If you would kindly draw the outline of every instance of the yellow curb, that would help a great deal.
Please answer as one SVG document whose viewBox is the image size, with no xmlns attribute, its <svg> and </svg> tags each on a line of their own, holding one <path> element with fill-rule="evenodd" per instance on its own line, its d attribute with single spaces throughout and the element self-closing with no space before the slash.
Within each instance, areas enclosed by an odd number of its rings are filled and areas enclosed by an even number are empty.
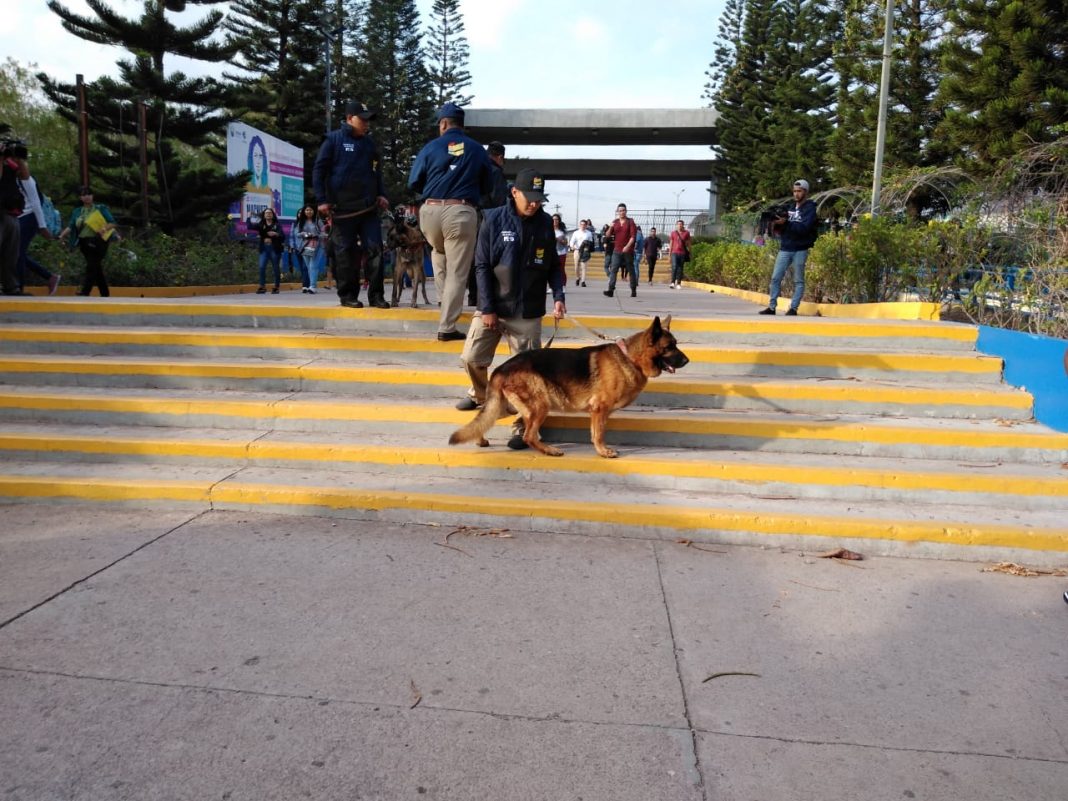
<svg viewBox="0 0 1068 801">
<path fill-rule="evenodd" d="M 909 301 L 899 302 L 848 304 L 815 303 L 804 301 L 799 305 L 799 314 L 806 315 L 829 317 L 867 319 L 883 319 L 936 321 L 940 319 L 941 307 L 940 303 Z M 742 299 L 764 306 L 768 305 L 770 298 L 768 294 L 712 284 L 685 281 L 684 285 Z M 781 298 L 777 305 L 781 308 L 788 303 Z"/>
<path fill-rule="evenodd" d="M 680 531 L 733 531 L 769 535 L 792 535 L 883 540 L 1050 551 L 1068 551 L 1068 530 L 960 523 L 953 521 L 912 521 L 742 512 L 730 509 L 542 500 L 532 505 L 528 499 L 446 495 L 435 493 L 288 487 L 270 484 L 216 483 L 206 490 L 205 483 L 87 479 L 45 476 L 30 478 L 0 474 L 0 495 L 8 497 L 61 498 L 101 501 L 158 500 L 204 500 L 205 491 L 213 505 L 278 505 L 379 511 L 417 508 L 426 513 L 447 513 L 496 516 L 577 521 L 625 526 L 630 529 L 638 527 L 668 528 Z"/>
<path fill-rule="evenodd" d="M 363 463 L 401 467 L 447 467 L 454 469 L 538 470 L 543 472 L 624 475 L 642 474 L 745 483 L 772 483 L 839 486 L 857 486 L 898 491 L 927 490 L 1032 496 L 1068 497 L 1068 479 L 1012 475 L 983 476 L 970 472 L 940 472 L 818 467 L 758 464 L 726 460 L 714 462 L 648 458 L 632 456 L 616 460 L 569 452 L 565 458 L 554 458 L 535 453 L 465 448 L 398 448 L 319 443 L 253 440 L 243 441 L 149 439 L 120 439 L 85 436 L 56 437 L 0 432 L 0 451 L 187 457 L 214 459 Z"/>
</svg>

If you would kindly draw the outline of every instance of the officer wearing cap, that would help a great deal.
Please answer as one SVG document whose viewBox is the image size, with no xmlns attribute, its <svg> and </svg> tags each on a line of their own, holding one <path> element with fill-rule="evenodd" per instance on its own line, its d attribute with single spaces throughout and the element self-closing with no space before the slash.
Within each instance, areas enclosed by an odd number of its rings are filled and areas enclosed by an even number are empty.
<svg viewBox="0 0 1068 801">
<path fill-rule="evenodd" d="M 793 295 L 786 316 L 796 316 L 804 291 L 804 273 L 808 252 L 817 238 L 817 212 L 815 203 L 808 198 L 809 184 L 806 180 L 796 180 L 792 187 L 794 206 L 783 216 L 777 219 L 777 223 L 781 223 L 780 250 L 775 262 L 769 292 L 769 306 L 758 313 L 764 315 L 774 315 L 782 281 L 788 268 L 792 266 L 794 283 Z"/>
<path fill-rule="evenodd" d="M 472 382 L 471 391 L 456 405 L 459 410 L 474 410 L 484 403 L 488 384 L 488 370 L 501 338 L 506 337 L 511 354 L 541 347 L 542 319 L 546 312 L 546 287 L 552 288 L 554 318 L 561 319 L 566 313 L 563 275 L 556 254 L 556 238 L 551 217 L 541 208 L 546 199 L 544 178 L 538 169 L 528 168 L 518 173 L 508 201 L 502 206 L 487 210 L 479 232 L 474 267 L 478 289 L 478 307 L 465 341 L 461 361 Z M 508 446 L 516 450 L 527 447 L 522 438 L 522 421 L 518 419 Z"/>
<path fill-rule="evenodd" d="M 363 308 L 358 298 L 360 287 L 360 264 L 366 254 L 366 276 L 368 283 L 368 305 L 375 308 L 391 308 L 385 299 L 382 263 L 382 240 L 379 211 L 389 208 L 382 177 L 380 156 L 376 144 L 369 134 L 371 120 L 376 114 L 359 100 L 350 100 L 345 107 L 345 121 L 341 128 L 326 134 L 313 168 L 313 186 L 320 214 L 332 216 L 331 241 L 336 257 L 338 295 L 341 305 L 354 308 Z"/>
<path fill-rule="evenodd" d="M 422 198 L 419 216 L 420 228 L 431 246 L 435 285 L 440 299 L 441 309 L 437 339 L 443 341 L 464 339 L 464 334 L 455 328 L 461 312 L 478 231 L 478 208 L 481 197 L 492 190 L 492 169 L 489 157 L 483 147 L 463 131 L 464 111 L 457 105 L 448 101 L 437 112 L 439 136 L 424 146 L 415 159 L 407 185 Z"/>
</svg>

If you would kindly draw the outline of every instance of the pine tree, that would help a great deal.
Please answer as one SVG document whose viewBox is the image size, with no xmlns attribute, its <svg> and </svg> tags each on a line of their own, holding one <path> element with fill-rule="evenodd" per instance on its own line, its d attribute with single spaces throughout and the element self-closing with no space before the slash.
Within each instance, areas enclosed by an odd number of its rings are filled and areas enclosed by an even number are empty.
<svg viewBox="0 0 1068 801">
<path fill-rule="evenodd" d="M 367 79 L 362 100 L 378 112 L 373 124 L 372 135 L 379 146 L 383 160 L 383 171 L 388 194 L 395 201 L 407 196 L 406 184 L 412 160 L 431 134 L 433 107 L 430 82 L 423 60 L 418 11 L 413 0 L 370 0 L 367 5 L 363 33 L 364 44 L 360 62 Z"/>
<path fill-rule="evenodd" d="M 232 47 L 212 40 L 225 16 L 216 9 L 184 29 L 175 26 L 168 15 L 184 10 L 186 4 L 213 5 L 219 0 L 145 0 L 139 19 L 124 18 L 100 0 L 85 0 L 94 17 L 78 15 L 54 0 L 49 0 L 48 7 L 61 18 L 65 29 L 86 41 L 123 47 L 133 58 L 118 61 L 119 78 L 104 77 L 87 85 L 89 125 L 93 141 L 90 170 L 107 189 L 96 188 L 100 198 L 108 201 L 122 220 L 140 220 L 142 215 L 139 198 L 140 180 L 135 136 L 137 128 L 136 101 L 146 101 L 150 168 L 149 215 L 153 222 L 168 231 L 223 213 L 231 201 L 240 196 L 247 175 L 227 176 L 223 167 L 222 132 L 227 93 L 225 87 L 212 78 L 191 78 L 178 71 L 166 73 L 163 60 L 171 54 L 218 64 L 233 56 Z M 76 87 L 39 74 L 45 92 L 66 119 L 77 121 Z"/>
<path fill-rule="evenodd" d="M 713 81 L 706 89 L 718 114 L 715 173 L 718 179 L 719 193 L 726 208 L 734 208 L 750 204 L 758 198 L 757 187 L 758 176 L 753 166 L 762 150 L 771 145 L 767 134 L 768 102 L 763 89 L 769 48 L 773 46 L 771 40 L 771 23 L 775 0 L 741 0 L 743 7 L 740 27 L 734 14 L 721 26 L 719 50 L 710 75 Z M 740 29 L 740 38 L 732 49 L 731 37 L 736 36 Z"/>
<path fill-rule="evenodd" d="M 1066 0 L 1031 0 L 1025 4 L 1014 0 L 962 0 L 948 9 L 949 30 L 944 42 L 942 61 L 945 77 L 941 86 L 941 99 L 946 103 L 946 114 L 937 131 L 955 151 L 961 166 L 974 171 L 991 171 L 1005 159 L 1027 147 L 1052 140 L 1062 134 L 1054 128 L 1068 121 L 1068 8 Z"/>
<path fill-rule="evenodd" d="M 940 0 L 905 0 L 896 3 L 884 166 L 888 173 L 941 163 L 942 158 L 933 135 L 939 115 L 935 97 L 940 76 L 938 61 L 938 32 L 941 28 Z M 836 129 L 831 139 L 830 153 L 832 182 L 836 185 L 868 185 L 872 178 L 879 104 L 878 91 L 881 78 L 885 7 L 854 0 L 847 0 L 843 5 L 844 24 L 841 38 L 835 49 L 834 61 L 837 80 Z"/>
<path fill-rule="evenodd" d="M 834 89 L 830 81 L 831 47 L 838 34 L 840 18 L 821 0 L 783 0 L 776 7 L 772 19 L 770 35 L 772 44 L 765 69 L 763 86 L 768 100 L 767 135 L 771 145 L 762 149 L 753 164 L 757 175 L 756 186 L 758 196 L 769 199 L 787 195 L 793 182 L 799 178 L 808 179 L 812 192 L 828 186 L 826 166 L 828 144 L 832 128 L 831 117 Z"/>
<path fill-rule="evenodd" d="M 471 76 L 467 69 L 469 50 L 464 31 L 464 22 L 458 0 L 434 0 L 431 25 L 428 30 L 429 40 L 426 47 L 427 69 L 432 88 L 434 105 L 438 107 L 449 100 L 463 106 L 469 105 L 474 96 L 461 94 L 471 83 Z"/>
<path fill-rule="evenodd" d="M 227 18 L 225 26 L 238 53 L 231 63 L 243 72 L 237 75 L 225 74 L 234 84 L 234 111 L 244 122 L 303 149 L 304 154 L 306 187 L 310 185 L 311 169 L 324 129 L 325 32 L 337 27 L 330 11 L 322 12 L 314 0 L 231 0 L 232 14 Z"/>
</svg>

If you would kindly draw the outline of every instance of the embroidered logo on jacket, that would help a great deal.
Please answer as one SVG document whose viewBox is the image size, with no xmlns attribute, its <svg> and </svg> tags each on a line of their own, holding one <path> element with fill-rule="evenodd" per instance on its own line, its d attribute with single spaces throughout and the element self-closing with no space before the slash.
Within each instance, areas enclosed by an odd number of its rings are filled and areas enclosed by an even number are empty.
<svg viewBox="0 0 1068 801">
<path fill-rule="evenodd" d="M 508 230 L 501 230 L 501 237 L 503 241 L 508 243 L 516 241 L 516 232 Z"/>
<path fill-rule="evenodd" d="M 457 158 L 464 155 L 464 143 L 462 142 L 453 142 L 448 144 L 448 151 L 449 155 Z"/>
</svg>

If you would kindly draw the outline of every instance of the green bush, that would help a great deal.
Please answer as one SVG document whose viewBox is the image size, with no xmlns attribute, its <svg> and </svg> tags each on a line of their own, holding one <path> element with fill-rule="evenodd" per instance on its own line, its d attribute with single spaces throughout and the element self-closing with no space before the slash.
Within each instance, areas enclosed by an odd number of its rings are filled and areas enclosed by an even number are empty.
<svg viewBox="0 0 1068 801">
<path fill-rule="evenodd" d="M 754 291 L 767 291 L 772 268 L 777 251 L 775 246 L 759 246 L 747 243 L 719 240 L 712 243 L 697 243 L 691 248 L 692 260 L 686 267 L 686 275 L 693 280 Z"/>
<path fill-rule="evenodd" d="M 133 230 L 111 245 L 104 263 L 105 274 L 109 283 L 115 286 L 157 287 L 204 286 L 256 283 L 258 279 L 258 255 L 254 243 L 230 241 L 226 226 L 207 226 L 183 232 L 180 236 L 170 236 L 154 229 L 147 232 Z M 30 253 L 46 267 L 62 274 L 64 285 L 79 286 L 84 277 L 85 263 L 80 251 L 67 247 L 66 241 L 50 241 L 37 236 L 31 245 Z M 34 276 L 27 275 L 28 283 L 41 283 Z"/>
</svg>

